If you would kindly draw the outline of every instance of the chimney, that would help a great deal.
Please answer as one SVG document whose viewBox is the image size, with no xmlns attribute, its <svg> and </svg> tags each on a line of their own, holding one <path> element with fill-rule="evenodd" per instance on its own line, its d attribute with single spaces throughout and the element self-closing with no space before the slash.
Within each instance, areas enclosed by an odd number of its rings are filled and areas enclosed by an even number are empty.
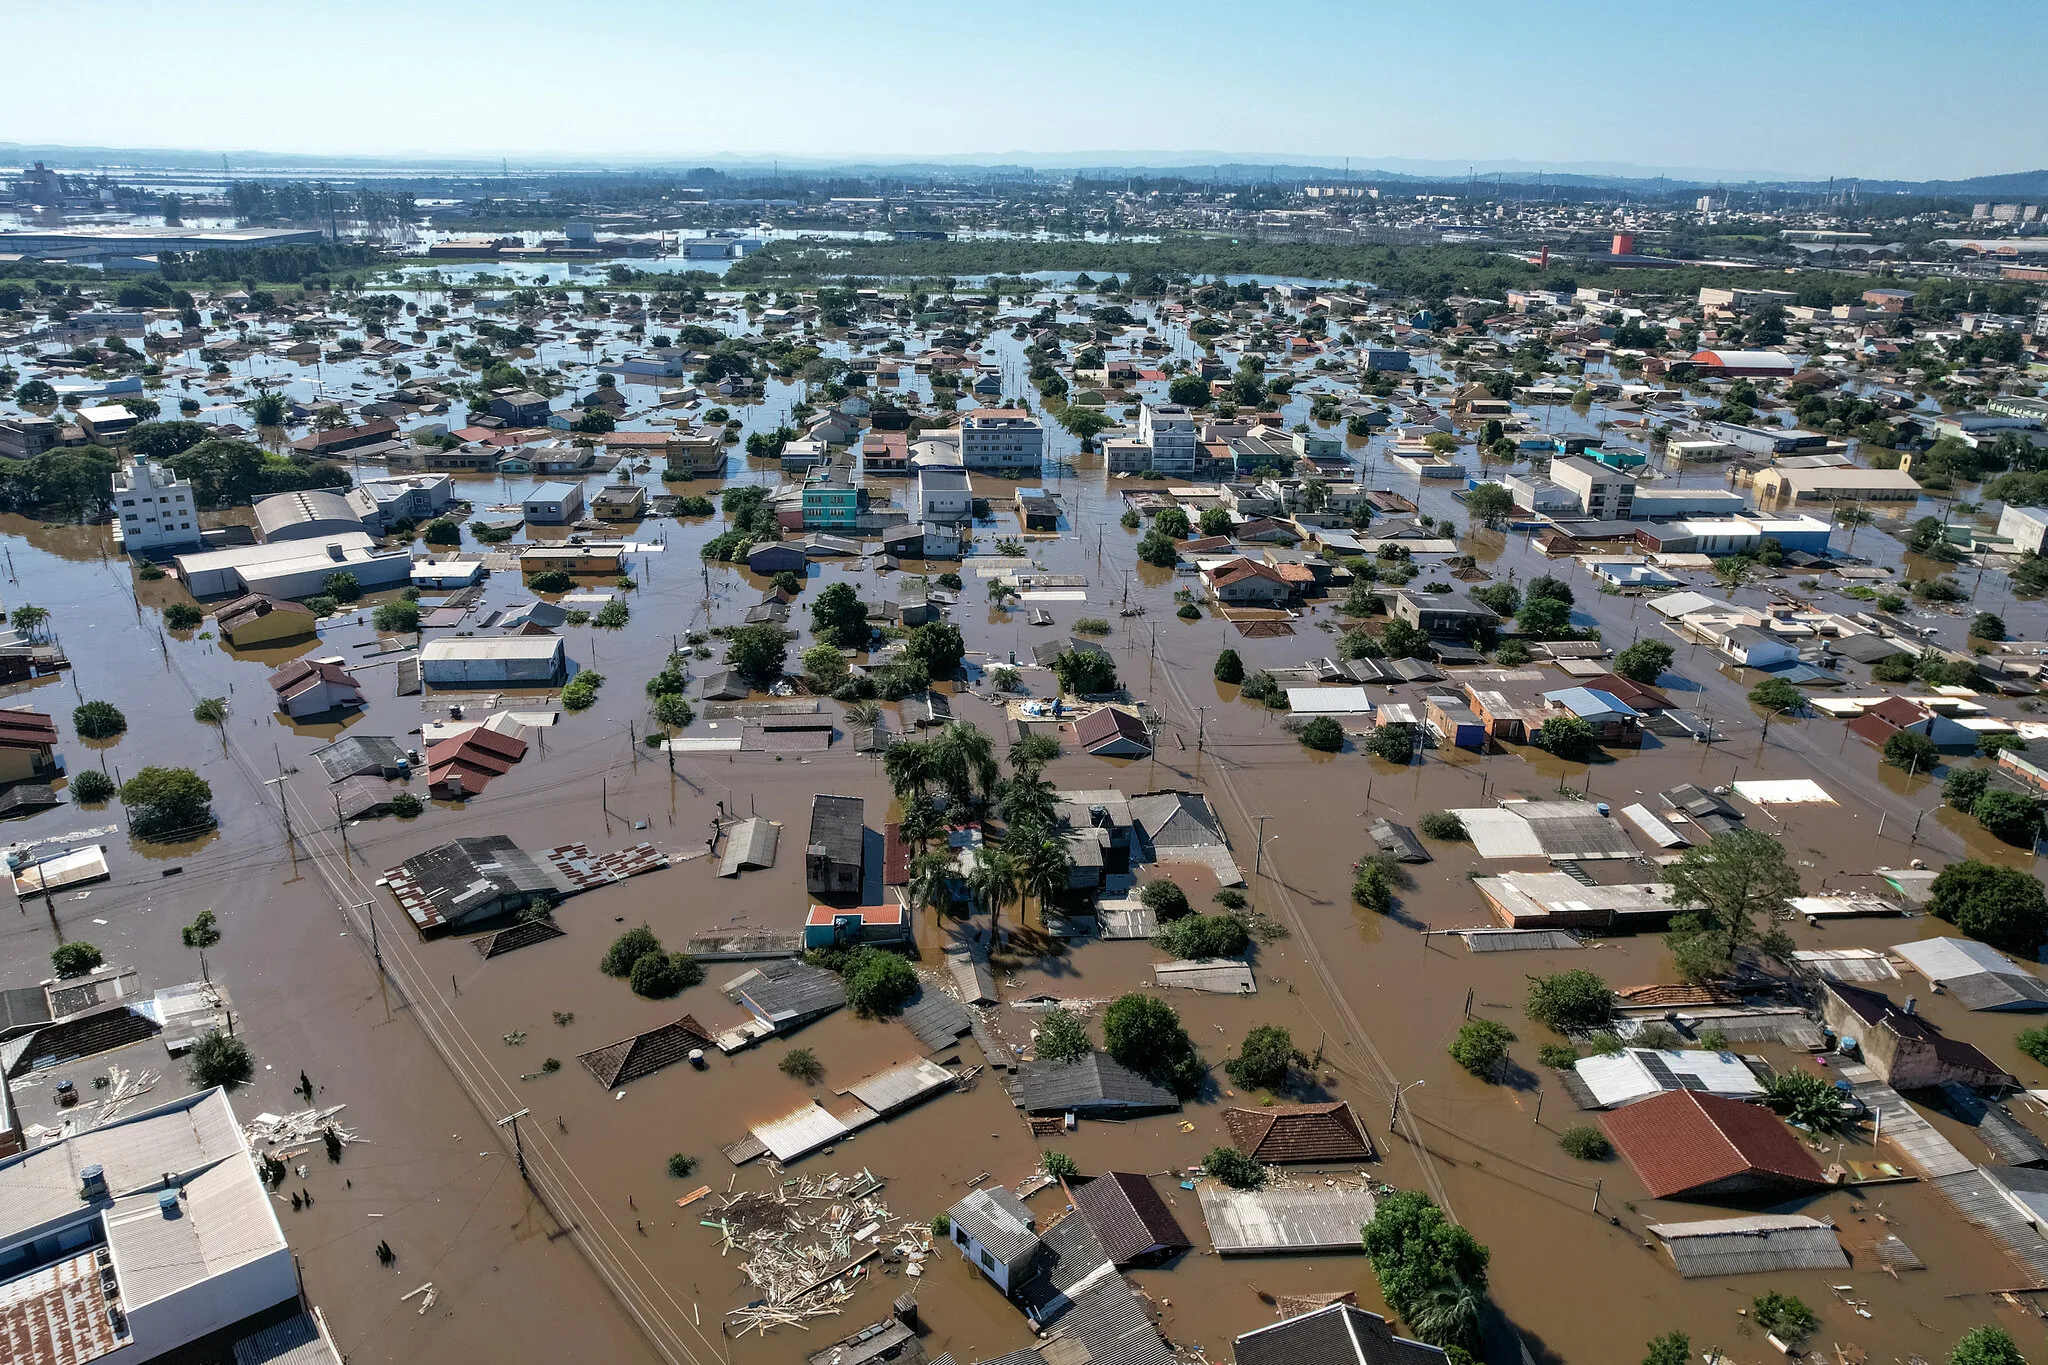
<svg viewBox="0 0 2048 1365">
<path fill-rule="evenodd" d="M 85 1203 L 110 1198 L 108 1185 L 105 1179 L 103 1167 L 97 1163 L 83 1168 L 80 1173 L 81 1186 L 80 1197 Z"/>
</svg>

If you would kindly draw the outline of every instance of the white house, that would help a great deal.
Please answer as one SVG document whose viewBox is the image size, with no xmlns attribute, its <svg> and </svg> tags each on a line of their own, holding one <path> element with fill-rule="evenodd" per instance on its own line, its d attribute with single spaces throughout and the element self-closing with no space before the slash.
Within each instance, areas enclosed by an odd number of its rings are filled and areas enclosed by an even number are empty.
<svg viewBox="0 0 2048 1365">
<path fill-rule="evenodd" d="M 275 598 L 294 599 L 323 593 L 329 574 L 350 573 L 365 592 L 408 583 L 413 559 L 408 549 L 381 550 L 367 533 L 355 530 L 318 540 L 293 540 L 177 555 L 176 562 L 189 591 L 196 597 L 259 592 Z"/>
<path fill-rule="evenodd" d="M 154 461 L 138 460 L 113 475 L 112 490 L 115 515 L 113 525 L 116 544 L 127 555 L 200 545 L 202 538 L 192 485 Z"/>
<path fill-rule="evenodd" d="M 1043 465 L 1044 433 L 1042 424 L 1023 409 L 984 409 L 968 412 L 959 425 L 962 464 L 969 470 L 1021 469 L 1035 471 Z"/>
<path fill-rule="evenodd" d="M 970 520 L 972 515 L 973 489 L 971 477 L 963 467 L 949 465 L 924 465 L 918 469 L 918 520 L 925 523 L 958 524 Z"/>
<path fill-rule="evenodd" d="M 1997 529 L 1997 535 L 2012 541 L 2017 552 L 2040 554 L 2048 551 L 2048 508 L 2023 507 L 2008 505 L 2003 509 Z"/>
<path fill-rule="evenodd" d="M 423 680 L 429 686 L 456 688 L 470 687 L 551 686 L 561 681 L 566 663 L 563 641 L 557 636 L 509 636 L 440 639 L 428 642 L 419 652 Z"/>
<path fill-rule="evenodd" d="M 1714 642 L 1731 659 L 1747 667 L 1764 668 L 1781 663 L 1797 661 L 1798 647 L 1751 625 L 1744 624 L 1725 629 Z"/>
<path fill-rule="evenodd" d="M 1024 1280 L 1041 1243 L 1033 1227 L 1033 1215 L 1008 1189 L 998 1185 L 973 1191 L 949 1209 L 950 1234 L 957 1248 L 1007 1295 Z"/>
<path fill-rule="evenodd" d="M 584 508 L 584 491 L 581 483 L 547 482 L 539 485 L 524 499 L 523 506 L 525 521 L 535 524 L 558 525 L 574 522 L 581 516 Z"/>
</svg>

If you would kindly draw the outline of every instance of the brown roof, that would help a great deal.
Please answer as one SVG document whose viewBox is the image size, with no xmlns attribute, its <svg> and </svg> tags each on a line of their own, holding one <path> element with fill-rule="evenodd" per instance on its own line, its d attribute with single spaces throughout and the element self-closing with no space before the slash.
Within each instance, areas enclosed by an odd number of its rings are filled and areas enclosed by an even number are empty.
<svg viewBox="0 0 2048 1365">
<path fill-rule="evenodd" d="M 1191 1249 L 1192 1244 L 1146 1175 L 1124 1172 L 1110 1172 L 1070 1187 L 1075 1207 L 1082 1214 L 1112 1260 L 1119 1267 L 1150 1253 L 1169 1255 Z"/>
<path fill-rule="evenodd" d="M 1667 696 L 1655 689 L 1640 684 L 1612 672 L 1608 672 L 1581 681 L 1584 687 L 1605 691 L 1639 710 L 1660 710 L 1671 709 L 1673 704 Z"/>
<path fill-rule="evenodd" d="M 270 675 L 269 682 L 281 699 L 288 699 L 321 682 L 328 682 L 360 692 L 358 682 L 341 665 L 302 658 L 290 661 Z"/>
<path fill-rule="evenodd" d="M 1761 1106 L 1678 1089 L 1604 1115 L 1602 1120 L 1614 1144 L 1635 1170 L 1651 1197 L 1663 1199 L 1699 1192 L 1823 1187 L 1826 1182 L 1814 1158 L 1777 1116 Z"/>
<path fill-rule="evenodd" d="M 1213 584 L 1220 587 L 1251 577 L 1261 577 L 1285 584 L 1286 580 L 1275 568 L 1243 557 L 1239 557 L 1216 567 L 1209 573 Z"/>
<path fill-rule="evenodd" d="M 1742 1004 L 1742 997 L 1722 988 L 1704 985 L 1665 984 L 1650 984 L 1617 988 L 1613 992 L 1624 1008 L 1649 1008 L 1673 1006 L 1717 1006 Z"/>
<path fill-rule="evenodd" d="M 215 610 L 216 625 L 222 632 L 231 632 L 277 610 L 304 615 L 309 628 L 313 617 L 312 611 L 299 603 L 281 600 L 259 593 L 252 593 L 224 604 Z"/>
<path fill-rule="evenodd" d="M 673 1022 L 580 1055 L 579 1060 L 608 1090 L 641 1078 L 685 1059 L 690 1050 L 712 1046 L 712 1040 L 703 1026 L 689 1014 Z"/>
<path fill-rule="evenodd" d="M 479 794 L 491 779 L 506 772 L 523 757 L 527 749 L 526 741 L 479 727 L 459 736 L 436 743 L 426 751 L 429 787 L 440 787 L 452 775 L 460 777 L 462 790 L 468 794 Z"/>
<path fill-rule="evenodd" d="M 50 746 L 58 743 L 59 735 L 52 716 L 33 710 L 0 710 L 0 747 L 19 748 Z"/>
<path fill-rule="evenodd" d="M 1150 737 L 1143 722 L 1135 716 L 1115 707 L 1105 706 L 1074 722 L 1074 732 L 1077 744 L 1090 748 L 1122 737 L 1150 747 Z"/>
<path fill-rule="evenodd" d="M 1369 1160 L 1374 1150 L 1348 1103 L 1337 1101 L 1326 1103 L 1225 1109 L 1222 1118 L 1237 1148 L 1263 1163 L 1339 1163 Z"/>
</svg>

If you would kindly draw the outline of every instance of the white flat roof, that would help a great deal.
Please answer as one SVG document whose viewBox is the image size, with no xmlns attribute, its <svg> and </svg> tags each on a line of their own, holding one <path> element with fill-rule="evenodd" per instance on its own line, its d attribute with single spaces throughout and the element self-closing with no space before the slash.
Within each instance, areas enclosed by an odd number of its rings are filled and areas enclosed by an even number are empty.
<svg viewBox="0 0 2048 1365">
<path fill-rule="evenodd" d="M 558 637 L 532 636 L 506 636 L 487 638 L 449 639 L 430 641 L 420 650 L 420 658 L 427 661 L 453 659 L 472 660 L 549 659 L 562 650 L 564 642 Z"/>
<path fill-rule="evenodd" d="M 180 569 L 188 576 L 222 569 L 271 568 L 303 559 L 332 559 L 328 548 L 337 546 L 345 557 L 359 558 L 374 552 L 375 542 L 367 533 L 346 531 L 326 536 L 197 552 L 176 556 Z"/>
<path fill-rule="evenodd" d="M 778 1161 L 786 1164 L 845 1137 L 850 1130 L 814 1101 L 780 1118 L 755 1126 L 751 1131 Z"/>
<path fill-rule="evenodd" d="M 1752 1071 L 1733 1052 L 1628 1049 L 1615 1055 L 1582 1057 L 1573 1070 L 1601 1105 L 1620 1106 L 1680 1087 L 1729 1098 L 1749 1098 L 1763 1093 Z"/>
<path fill-rule="evenodd" d="M 1374 708 L 1364 687 L 1327 687 L 1307 685 L 1286 687 L 1290 710 L 1299 715 L 1350 715 L 1369 714 Z"/>
<path fill-rule="evenodd" d="M 1835 804 L 1834 798 L 1816 783 L 1808 779 L 1784 779 L 1779 780 L 1739 781 L 1733 784 L 1734 793 L 1758 805 L 1812 803 Z"/>
</svg>

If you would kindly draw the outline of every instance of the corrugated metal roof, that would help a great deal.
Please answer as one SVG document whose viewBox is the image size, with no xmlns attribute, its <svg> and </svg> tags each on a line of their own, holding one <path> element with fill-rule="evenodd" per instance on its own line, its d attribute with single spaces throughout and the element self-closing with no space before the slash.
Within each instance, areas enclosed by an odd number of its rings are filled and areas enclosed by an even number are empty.
<svg viewBox="0 0 2048 1365">
<path fill-rule="evenodd" d="M 1179 960 L 1155 964 L 1155 983 L 1161 987 L 1183 988 L 1218 994 L 1248 995 L 1256 992 L 1255 978 L 1251 967 L 1245 963 L 1225 959 Z"/>
<path fill-rule="evenodd" d="M 342 1365 L 340 1355 L 318 1321 L 311 1314 L 301 1313 L 234 1342 L 235 1365 Z"/>
<path fill-rule="evenodd" d="M 742 871 L 772 868 L 776 860 L 780 825 L 760 816 L 739 822 L 731 831 L 719 873 L 720 877 L 737 877 Z"/>
<path fill-rule="evenodd" d="M 1457 809 L 1451 812 L 1462 821 L 1480 857 L 1492 859 L 1545 857 L 1545 849 L 1535 832 L 1521 815 L 1498 807 Z"/>
<path fill-rule="evenodd" d="M 1205 1180 L 1197 1191 L 1211 1240 L 1218 1254 L 1331 1251 L 1362 1251 L 1361 1228 L 1374 1216 L 1375 1200 L 1366 1189 L 1321 1187 L 1251 1191 L 1233 1190 Z"/>
<path fill-rule="evenodd" d="M 953 1073 L 922 1056 L 863 1079 L 842 1092 L 853 1096 L 879 1115 L 885 1116 L 911 1107 L 952 1086 L 955 1080 Z"/>
<path fill-rule="evenodd" d="M 1850 1265 L 1834 1227 L 1806 1216 L 1761 1214 L 1744 1217 L 1694 1222 L 1649 1225 L 1648 1230 L 1662 1241 L 1683 1278 L 1813 1269 L 1842 1269 Z"/>
<path fill-rule="evenodd" d="M 814 1101 L 777 1119 L 753 1126 L 751 1132 L 776 1159 L 786 1165 L 822 1147 L 833 1144 L 847 1135 L 850 1129 Z"/>
</svg>

